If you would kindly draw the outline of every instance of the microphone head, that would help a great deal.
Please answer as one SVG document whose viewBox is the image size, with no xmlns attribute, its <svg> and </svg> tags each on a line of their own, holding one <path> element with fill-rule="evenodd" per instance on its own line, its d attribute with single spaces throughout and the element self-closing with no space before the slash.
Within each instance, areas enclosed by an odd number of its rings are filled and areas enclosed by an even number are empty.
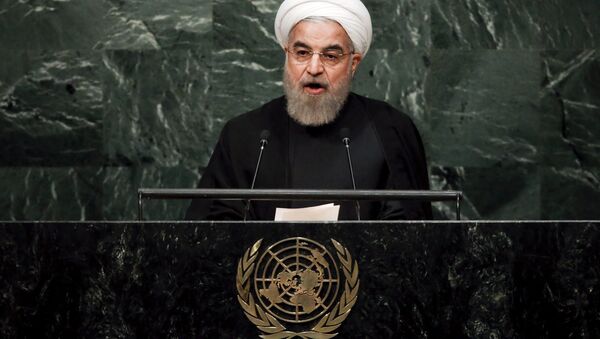
<svg viewBox="0 0 600 339">
<path fill-rule="evenodd" d="M 266 143 L 268 142 L 268 139 L 270 135 L 270 131 L 266 129 L 263 129 L 260 134 L 260 142 L 263 143 L 263 142 Z"/>
<path fill-rule="evenodd" d="M 349 142 L 350 130 L 349 128 L 345 127 L 344 127 L 340 129 L 340 136 L 342 140 L 342 142 L 346 144 L 347 143 Z"/>
</svg>

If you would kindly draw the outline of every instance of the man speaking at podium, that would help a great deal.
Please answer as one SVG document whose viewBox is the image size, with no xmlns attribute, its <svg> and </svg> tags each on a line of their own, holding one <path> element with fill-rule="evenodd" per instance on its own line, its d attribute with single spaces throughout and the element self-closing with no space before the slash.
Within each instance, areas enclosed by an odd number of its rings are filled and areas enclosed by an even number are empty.
<svg viewBox="0 0 600 339">
<path fill-rule="evenodd" d="M 420 136 L 415 126 L 408 116 L 385 103 L 350 93 L 353 76 L 367 53 L 372 39 L 372 27 L 369 12 L 360 0 L 284 0 L 278 11 L 275 20 L 276 36 L 286 56 L 283 78 L 285 96 L 277 98 L 254 110 L 234 118 L 225 125 L 198 188 L 321 189 L 370 189 L 424 190 L 429 188 L 425 156 Z M 272 202 L 252 201 L 247 210 L 244 201 L 199 200 L 193 200 L 186 214 L 186 219 L 237 220 L 273 220 L 276 207 L 296 208 L 317 205 L 324 202 Z M 396 201 L 380 202 L 362 201 L 358 209 L 353 202 L 341 202 L 339 220 L 361 219 L 373 220 L 394 219 L 427 219 L 431 217 L 431 203 L 414 201 Z M 259 166 L 258 161 L 261 145 L 264 149 Z M 258 172 L 252 186 L 254 176 L 258 166 Z"/>
</svg>

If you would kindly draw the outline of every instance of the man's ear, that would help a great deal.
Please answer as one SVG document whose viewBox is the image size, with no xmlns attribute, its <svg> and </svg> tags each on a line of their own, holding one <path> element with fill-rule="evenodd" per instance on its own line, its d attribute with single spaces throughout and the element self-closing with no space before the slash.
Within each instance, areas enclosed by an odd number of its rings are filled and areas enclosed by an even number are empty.
<svg viewBox="0 0 600 339">
<path fill-rule="evenodd" d="M 360 53 L 355 53 L 351 55 L 352 59 L 352 75 L 354 76 L 355 73 L 358 67 L 358 66 L 362 60 L 362 54 Z"/>
</svg>

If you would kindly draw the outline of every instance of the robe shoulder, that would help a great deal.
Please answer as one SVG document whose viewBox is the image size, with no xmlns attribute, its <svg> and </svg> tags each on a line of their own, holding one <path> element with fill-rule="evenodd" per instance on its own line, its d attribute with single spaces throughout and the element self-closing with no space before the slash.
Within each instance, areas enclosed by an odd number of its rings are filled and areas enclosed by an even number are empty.
<svg viewBox="0 0 600 339">
<path fill-rule="evenodd" d="M 362 105 L 371 118 L 380 137 L 386 160 L 390 169 L 392 181 L 392 188 L 397 189 L 426 190 L 430 189 L 425 150 L 419 131 L 409 115 L 397 109 L 385 102 L 355 95 L 356 102 Z M 420 204 L 414 204 L 407 212 L 407 218 L 412 219 L 432 219 L 431 203 L 424 202 Z"/>
<path fill-rule="evenodd" d="M 279 97 L 255 109 L 232 118 L 226 122 L 221 131 L 208 164 L 196 188 L 245 188 L 249 187 L 256 162 L 261 131 L 266 130 L 275 131 L 278 126 L 280 130 L 285 122 L 285 97 Z M 245 205 L 240 201 L 226 201 L 194 199 L 186 212 L 186 219 L 191 220 L 205 219 L 224 220 L 239 220 L 243 218 Z"/>
</svg>

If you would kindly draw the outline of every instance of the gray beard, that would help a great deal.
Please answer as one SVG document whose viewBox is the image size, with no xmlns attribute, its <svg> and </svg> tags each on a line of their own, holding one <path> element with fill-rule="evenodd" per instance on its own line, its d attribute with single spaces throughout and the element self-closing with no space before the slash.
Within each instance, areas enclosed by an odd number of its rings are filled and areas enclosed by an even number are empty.
<svg viewBox="0 0 600 339">
<path fill-rule="evenodd" d="M 287 101 L 287 110 L 290 117 L 302 126 L 319 126 L 327 124 L 335 120 L 343 106 L 349 94 L 351 87 L 351 75 L 345 78 L 340 80 L 339 85 L 335 87 L 330 84 L 326 92 L 320 95 L 314 96 L 306 94 L 300 84 L 294 84 L 289 77 L 287 71 L 284 71 L 284 79 L 283 83 Z"/>
</svg>

